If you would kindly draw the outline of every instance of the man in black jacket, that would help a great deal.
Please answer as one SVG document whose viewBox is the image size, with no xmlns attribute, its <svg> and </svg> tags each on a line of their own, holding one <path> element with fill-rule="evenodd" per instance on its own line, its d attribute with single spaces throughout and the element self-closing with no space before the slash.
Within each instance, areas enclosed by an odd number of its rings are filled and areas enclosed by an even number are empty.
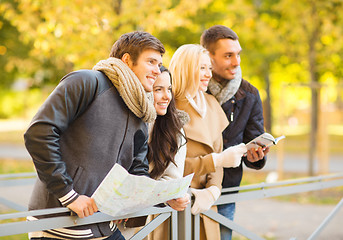
<svg viewBox="0 0 343 240">
<path fill-rule="evenodd" d="M 242 143 L 246 143 L 264 132 L 263 112 L 262 105 L 258 90 L 252 85 L 242 78 L 240 67 L 240 54 L 242 49 L 239 43 L 237 34 L 227 27 L 220 25 L 216 25 L 204 31 L 201 37 L 201 43 L 209 52 L 212 62 L 213 77 L 210 81 L 208 88 L 209 93 L 215 96 L 226 114 L 230 123 L 228 127 L 223 132 L 223 137 L 224 149 Z M 264 149 L 249 150 L 246 157 L 241 158 L 247 167 L 255 169 L 261 169 L 265 164 L 265 156 L 269 150 L 268 148 Z M 239 186 L 242 178 L 243 169 L 242 164 L 236 168 L 224 168 L 224 175 L 222 184 L 223 188 L 234 187 Z M 233 220 L 235 211 L 235 202 L 218 206 L 218 212 L 227 217 L 228 219 Z M 231 230 L 221 226 L 221 239 L 230 240 L 232 236 Z"/>
<path fill-rule="evenodd" d="M 165 51 L 163 44 L 156 38 L 149 33 L 136 31 L 122 35 L 114 44 L 109 58 L 96 64 L 93 70 L 82 70 L 70 73 L 64 77 L 36 114 L 24 136 L 26 147 L 32 158 L 39 177 L 34 188 L 29 205 L 29 210 L 52 208 L 65 206 L 69 208 L 81 218 L 91 215 L 97 211 L 97 207 L 91 196 L 115 163 L 122 165 L 129 173 L 137 175 L 148 175 L 147 146 L 148 135 L 147 122 L 153 122 L 157 116 L 153 103 L 152 90 L 155 79 L 161 74 L 159 68 L 162 63 L 162 55 Z M 30 239 L 124 239 L 113 221 L 87 225 L 29 233 Z M 29 220 L 35 220 L 32 216 Z"/>
</svg>

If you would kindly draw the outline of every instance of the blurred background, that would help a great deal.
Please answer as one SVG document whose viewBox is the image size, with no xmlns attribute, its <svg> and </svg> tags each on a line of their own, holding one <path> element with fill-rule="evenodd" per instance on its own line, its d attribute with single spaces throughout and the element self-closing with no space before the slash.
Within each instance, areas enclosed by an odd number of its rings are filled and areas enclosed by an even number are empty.
<svg viewBox="0 0 343 240">
<path fill-rule="evenodd" d="M 136 30 L 143 30 L 151 33 L 162 41 L 167 51 L 162 60 L 167 67 L 174 51 L 184 43 L 199 43 L 201 33 L 212 25 L 223 24 L 233 29 L 238 35 L 242 47 L 241 64 L 243 77 L 258 88 L 263 101 L 266 131 L 277 137 L 284 134 L 287 138 L 279 142 L 277 146 L 272 148 L 266 167 L 258 173 L 247 171 L 244 177 L 244 183 L 255 183 L 264 180 L 272 172 L 275 179 L 283 179 L 298 176 L 310 176 L 343 171 L 343 67 L 343 1 L 337 0 L 131 0 L 0 0 L 0 173 L 33 172 L 34 168 L 24 147 L 22 135 L 36 111 L 64 75 L 74 70 L 92 68 L 99 60 L 106 59 L 114 42 L 124 33 Z M 342 197 L 342 187 L 330 195 L 335 194 L 334 202 Z"/>
<path fill-rule="evenodd" d="M 107 58 L 112 45 L 121 34 L 138 29 L 150 32 L 162 41 L 167 50 L 163 60 L 166 67 L 175 50 L 182 44 L 199 42 L 200 35 L 206 29 L 215 24 L 222 24 L 231 28 L 239 35 L 242 48 L 242 64 L 243 77 L 256 86 L 259 90 L 263 101 L 266 131 L 272 133 L 275 137 L 286 134 L 286 139 L 281 141 L 274 165 L 280 172 L 284 167 L 285 161 L 283 156 L 288 153 L 300 153 L 307 175 L 329 172 L 337 168 L 330 165 L 343 151 L 343 70 L 342 66 L 343 40 L 343 2 L 339 0 L 316 1 L 306 0 L 142 0 L 72 0 L 0 0 L 0 142 L 22 144 L 22 133 L 38 108 L 63 76 L 71 71 L 85 68 L 90 69 L 100 60 Z M 277 151 L 273 148 L 272 153 Z"/>
</svg>

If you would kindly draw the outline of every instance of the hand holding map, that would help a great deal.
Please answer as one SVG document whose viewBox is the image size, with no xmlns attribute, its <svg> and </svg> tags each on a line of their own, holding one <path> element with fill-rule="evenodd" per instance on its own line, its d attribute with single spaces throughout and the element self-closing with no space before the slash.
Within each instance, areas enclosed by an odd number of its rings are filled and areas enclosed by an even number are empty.
<svg viewBox="0 0 343 240">
<path fill-rule="evenodd" d="M 191 174 L 183 178 L 164 181 L 159 181 L 143 176 L 130 175 L 121 165 L 115 164 L 101 183 L 92 196 L 97 204 L 99 211 L 112 216 L 120 216 L 132 213 L 157 204 L 162 203 L 175 198 L 183 197 L 186 193 L 192 180 L 193 174 Z"/>
</svg>

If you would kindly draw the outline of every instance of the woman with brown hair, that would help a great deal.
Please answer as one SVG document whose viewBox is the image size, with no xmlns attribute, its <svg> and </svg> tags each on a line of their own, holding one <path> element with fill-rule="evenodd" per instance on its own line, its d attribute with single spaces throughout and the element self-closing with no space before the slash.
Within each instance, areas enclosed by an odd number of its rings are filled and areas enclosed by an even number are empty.
<svg viewBox="0 0 343 240">
<path fill-rule="evenodd" d="M 186 154 L 186 140 L 184 135 L 183 126 L 189 119 L 188 114 L 182 111 L 176 110 L 175 100 L 173 96 L 171 83 L 172 79 L 170 72 L 163 65 L 160 68 L 161 73 L 157 78 L 153 86 L 154 105 L 157 115 L 155 122 L 149 126 L 149 138 L 148 151 L 149 169 L 150 177 L 156 180 L 169 180 L 183 177 L 184 169 L 184 165 Z M 125 238 L 131 237 L 138 229 L 134 227 L 139 227 L 145 225 L 146 217 L 140 217 L 129 219 L 127 223 L 124 223 L 125 227 L 120 226 L 120 229 Z M 167 220 L 163 223 L 149 235 L 149 239 L 168 239 L 169 233 L 169 222 Z M 190 202 L 190 197 L 188 193 L 184 197 L 167 201 L 166 204 L 175 210 L 180 211 L 184 210 Z M 150 216 L 148 220 L 152 220 L 155 216 Z"/>
</svg>

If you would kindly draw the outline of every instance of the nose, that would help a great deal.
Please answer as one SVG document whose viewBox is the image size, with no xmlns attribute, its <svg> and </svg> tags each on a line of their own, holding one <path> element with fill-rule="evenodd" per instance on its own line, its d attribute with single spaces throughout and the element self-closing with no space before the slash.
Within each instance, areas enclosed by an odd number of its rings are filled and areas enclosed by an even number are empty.
<svg viewBox="0 0 343 240">
<path fill-rule="evenodd" d="M 240 65 L 240 57 L 238 56 L 236 56 L 232 58 L 231 64 L 236 67 Z"/>
<path fill-rule="evenodd" d="M 171 99 L 171 94 L 170 90 L 166 90 L 162 93 L 165 93 L 163 95 L 163 99 L 166 100 L 170 101 Z"/>
<path fill-rule="evenodd" d="M 207 69 L 205 73 L 205 76 L 209 78 L 213 77 L 212 76 L 212 72 L 211 69 Z"/>
<path fill-rule="evenodd" d="M 153 70 L 154 74 L 159 75 L 161 74 L 160 68 L 157 64 Z"/>
</svg>

